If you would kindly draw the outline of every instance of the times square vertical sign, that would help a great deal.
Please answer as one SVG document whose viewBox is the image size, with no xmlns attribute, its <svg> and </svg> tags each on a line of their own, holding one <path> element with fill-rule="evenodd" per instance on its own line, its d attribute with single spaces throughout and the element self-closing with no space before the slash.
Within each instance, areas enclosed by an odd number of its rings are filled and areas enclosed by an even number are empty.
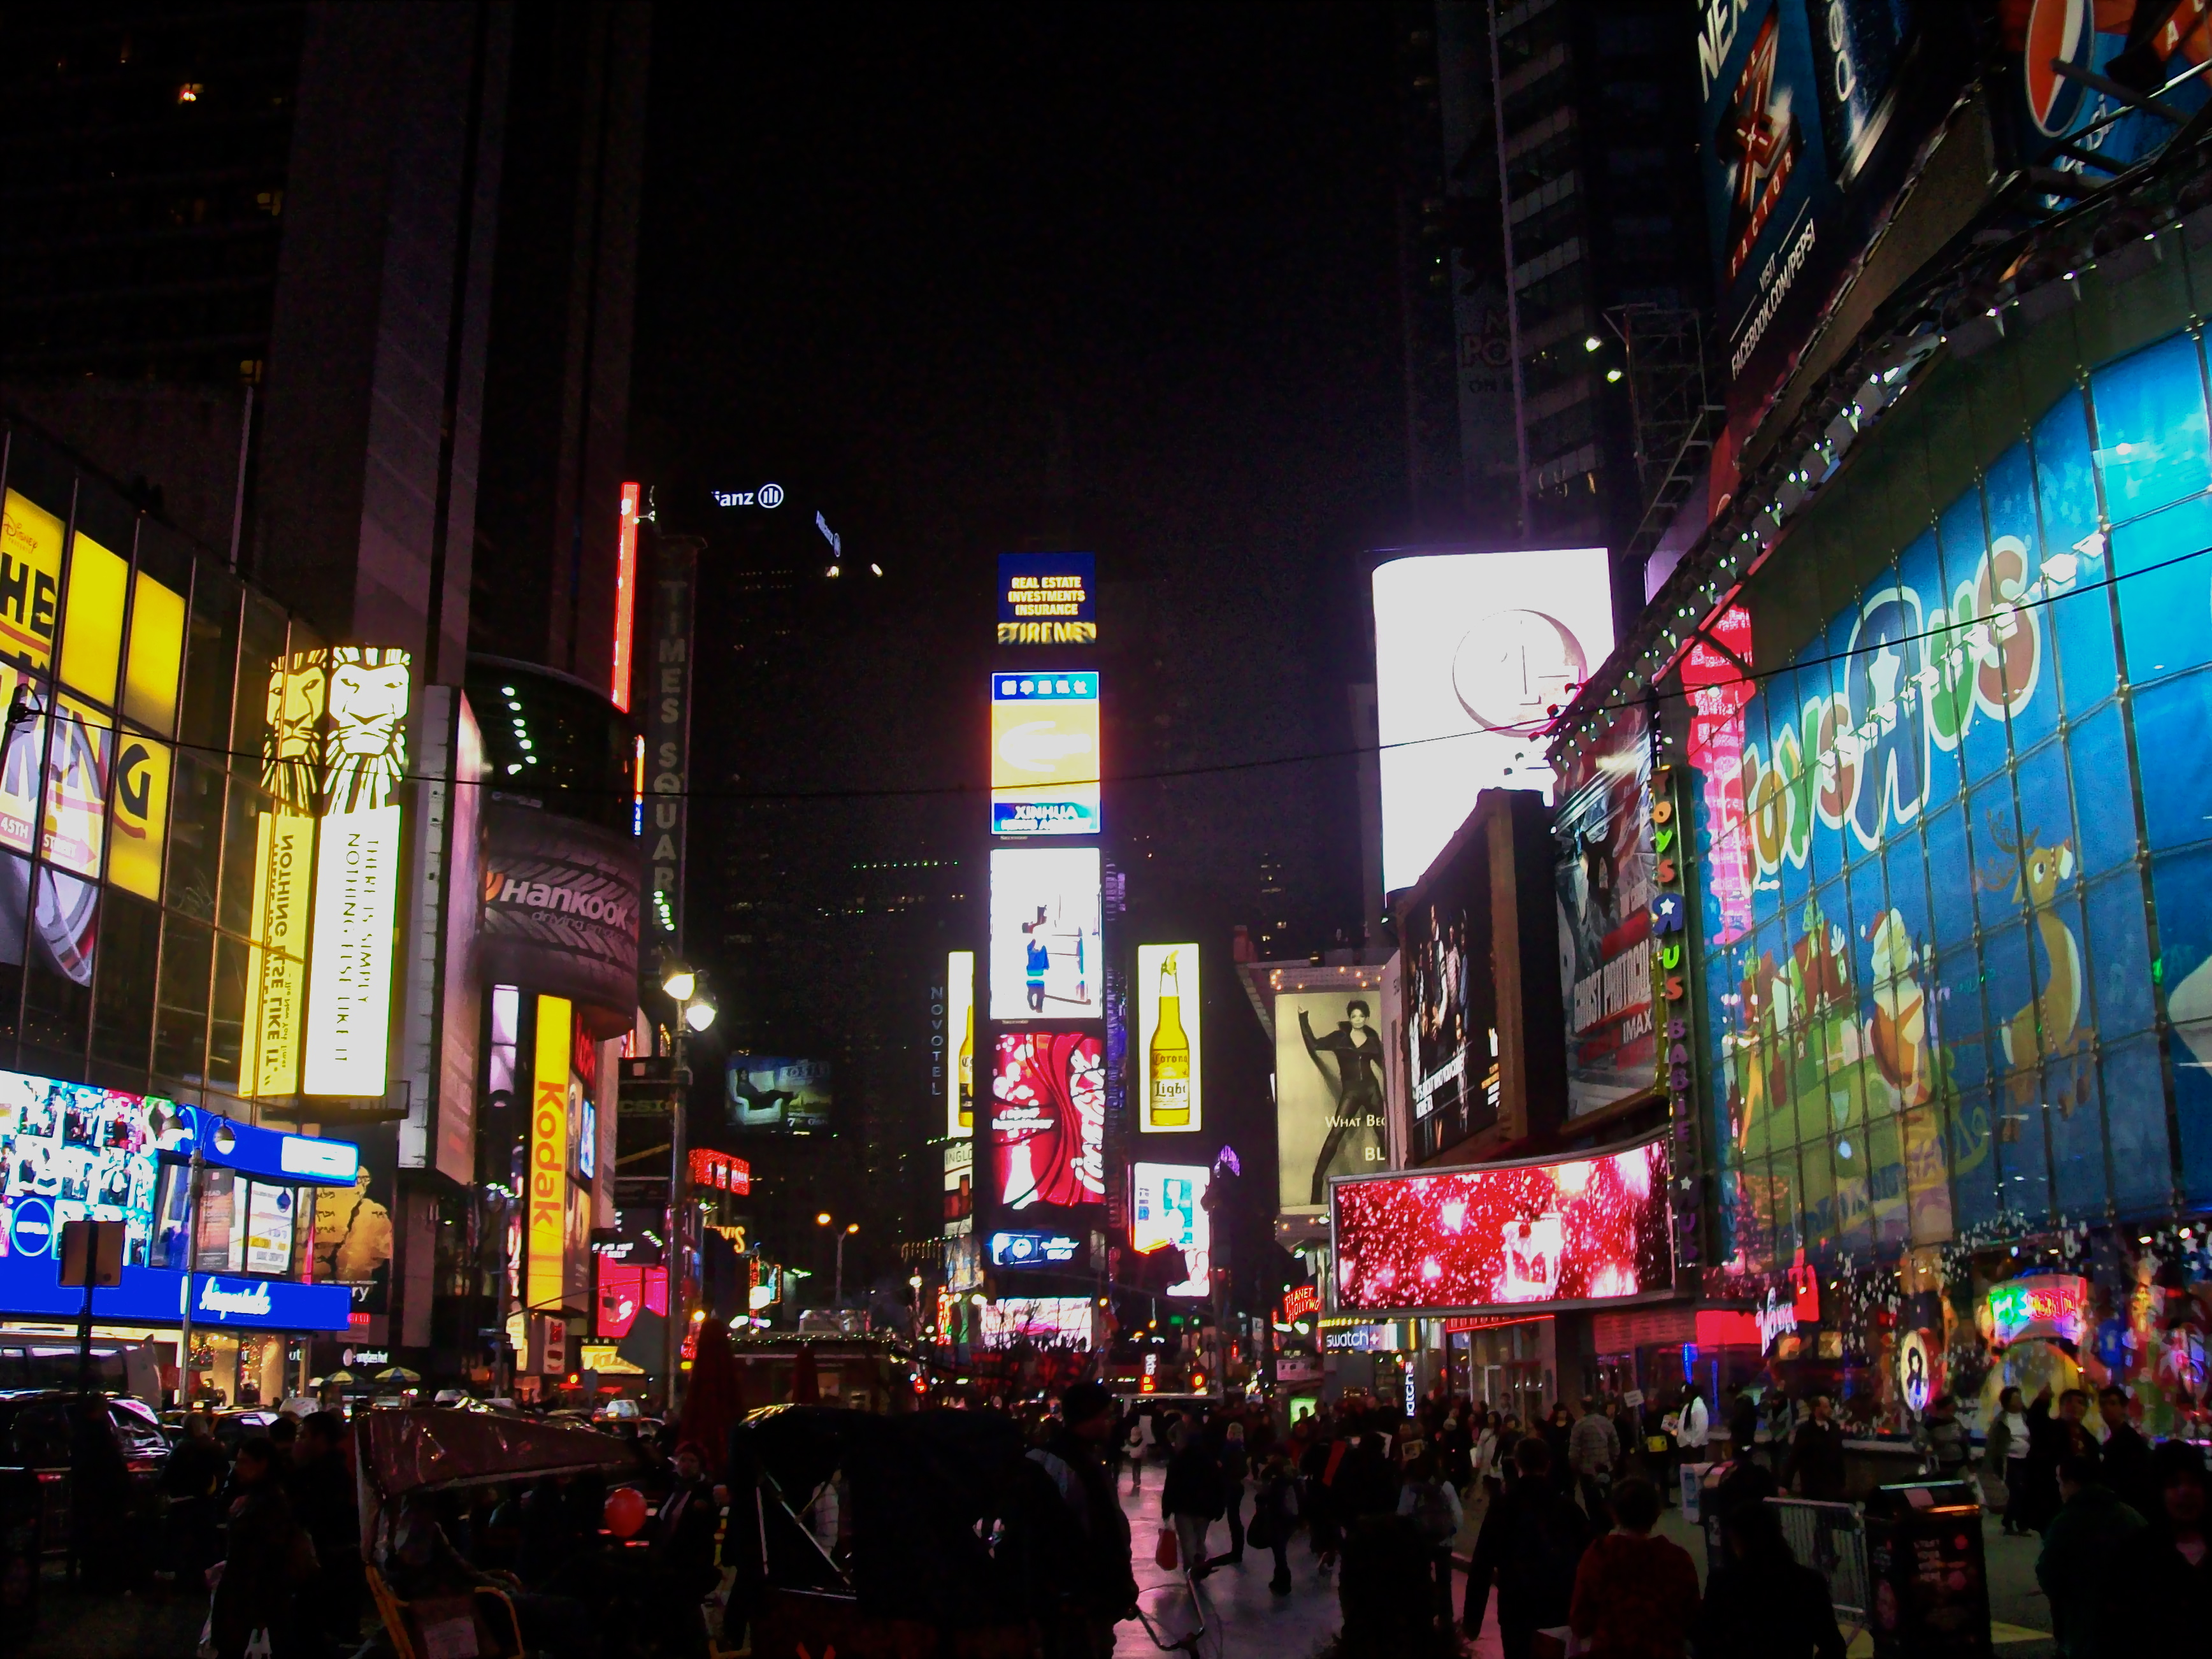
<svg viewBox="0 0 2212 1659">
<path fill-rule="evenodd" d="M 670 950 L 681 950 L 688 781 L 688 747 L 698 543 L 690 538 L 667 537 L 660 539 L 653 594 L 651 681 L 645 701 L 645 763 L 642 787 L 649 944 Z"/>
</svg>

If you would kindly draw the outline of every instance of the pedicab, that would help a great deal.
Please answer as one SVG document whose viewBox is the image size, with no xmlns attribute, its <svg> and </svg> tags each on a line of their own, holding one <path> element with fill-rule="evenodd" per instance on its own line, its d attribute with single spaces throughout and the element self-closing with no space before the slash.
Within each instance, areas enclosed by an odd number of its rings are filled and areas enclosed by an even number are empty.
<svg viewBox="0 0 2212 1659">
<path fill-rule="evenodd" d="M 728 1484 L 732 1498 L 721 1549 L 728 1599 L 719 1653 L 749 1650 L 752 1659 L 1027 1659 L 1045 1649 L 1044 1621 L 1067 1555 L 1069 1519 L 1064 1500 L 1010 1419 L 996 1413 L 931 1409 L 891 1416 L 828 1407 L 775 1406 L 753 1412 L 730 1438 Z M 836 1539 L 829 1548 L 802 1518 L 835 1480 L 840 1493 Z M 1194 1650 L 1206 1628 L 1170 1642 L 1140 1609 L 1147 1631 L 1162 1650 Z"/>
<path fill-rule="evenodd" d="M 585 1428 L 445 1407 L 417 1407 L 364 1413 L 354 1420 L 354 1440 L 363 1569 L 368 1588 L 397 1659 L 520 1659 L 526 1651 L 513 1602 L 501 1588 L 474 1585 L 465 1594 L 405 1600 L 396 1595 L 384 1571 L 397 1541 L 402 1507 L 410 1498 L 468 1488 L 598 1471 L 615 1478 L 638 1474 L 642 1463 L 633 1443 Z"/>
</svg>

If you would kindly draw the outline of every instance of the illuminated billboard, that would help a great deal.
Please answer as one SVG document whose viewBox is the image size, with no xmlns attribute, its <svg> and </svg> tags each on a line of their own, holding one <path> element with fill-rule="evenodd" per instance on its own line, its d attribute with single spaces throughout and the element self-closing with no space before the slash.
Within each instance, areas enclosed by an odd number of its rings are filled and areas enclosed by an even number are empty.
<svg viewBox="0 0 2212 1659">
<path fill-rule="evenodd" d="M 1094 848 L 995 848 L 990 854 L 990 1018 L 996 1021 L 1099 1018 L 1103 1011 L 1103 968 L 1101 947 L 1100 854 Z"/>
<path fill-rule="evenodd" d="M 1147 1133 L 1198 1132 L 1201 1127 L 1201 1015 L 1199 949 L 1195 944 L 1139 945 L 1137 962 L 1138 1036 L 1137 1058 L 1140 1126 Z"/>
<path fill-rule="evenodd" d="M 1104 1073 L 1102 1040 L 1088 1032 L 1000 1032 L 994 1077 L 991 1135 L 993 1191 L 1002 1207 L 1016 1211 L 1040 1204 L 1064 1206 L 1104 1203 Z"/>
<path fill-rule="evenodd" d="M 1543 551 L 1420 555 L 1393 559 L 1376 568 L 1372 578 L 1385 890 L 1395 890 L 1414 884 L 1463 823 L 1484 789 L 1552 790 L 1545 735 L 1557 711 L 1610 652 L 1614 641 L 1607 554 L 1594 548 Z"/>
<path fill-rule="evenodd" d="M 1655 870 L 1650 802 L 1650 747 L 1647 715 L 1632 704 L 1615 711 L 1608 742 L 1583 750 L 1566 763 L 1553 830 L 1561 975 L 1568 1043 L 1567 1116 L 1576 1117 L 1649 1091 L 1657 1078 L 1657 1058 L 1651 990 L 1650 914 Z"/>
<path fill-rule="evenodd" d="M 1279 993 L 1273 1001 L 1279 1210 L 1317 1213 L 1326 1206 L 1331 1176 L 1371 1174 L 1386 1167 L 1385 1089 L 1387 1069 L 1380 994 L 1370 988 Z"/>
<path fill-rule="evenodd" d="M 348 646 L 291 654 L 272 678 L 271 703 L 276 714 L 264 756 L 264 777 L 273 769 L 293 784 L 279 798 L 293 795 L 303 771 L 312 776 L 314 805 L 321 814 L 307 994 L 304 1094 L 381 1098 L 385 1091 L 395 951 L 394 923 L 399 872 L 401 809 L 393 798 L 404 777 L 411 658 L 404 649 Z"/>
<path fill-rule="evenodd" d="M 833 1096 L 831 1061 L 738 1053 L 729 1057 L 726 1069 L 726 1121 L 731 1128 L 807 1133 L 829 1130 Z"/>
<path fill-rule="evenodd" d="M 971 1235 L 974 1224 L 973 1139 L 949 1140 L 943 1147 L 943 1188 L 942 1235 L 950 1240 Z"/>
<path fill-rule="evenodd" d="M 1673 1284 L 1668 1151 L 1663 1137 L 1596 1157 L 1338 1180 L 1330 1188 L 1339 1308 L 1425 1315 L 1534 1304 L 1575 1305 L 1642 1297 L 1666 1291 Z"/>
<path fill-rule="evenodd" d="M 995 1303 L 986 1304 L 981 1310 L 983 1346 L 1002 1350 L 1024 1342 L 1036 1346 L 1089 1347 L 1093 1340 L 1095 1307 L 1089 1297 L 1002 1297 Z"/>
<path fill-rule="evenodd" d="M 308 919 L 309 873 L 313 866 L 317 819 L 292 812 L 258 813 L 240 1093 L 249 1097 L 288 1097 L 299 1091 L 299 1054 L 309 939 Z"/>
<path fill-rule="evenodd" d="M 1088 553 L 1020 553 L 999 556 L 998 645 L 1091 644 L 1097 642 L 1095 556 Z"/>
<path fill-rule="evenodd" d="M 566 1248 L 568 1225 L 569 1109 L 568 1089 L 571 1042 L 571 1005 L 564 999 L 540 994 L 537 999 L 537 1021 L 528 1148 L 526 1305 L 531 1311 L 558 1311 L 564 1306 Z"/>
<path fill-rule="evenodd" d="M 1401 994 L 1407 1054 L 1414 1158 L 1431 1156 L 1498 1122 L 1502 1097 L 1497 1007 L 1498 951 L 1494 950 L 1490 836 L 1479 833 L 1465 838 L 1413 892 L 1400 913 Z"/>
<path fill-rule="evenodd" d="M 1100 833 L 1101 769 L 1099 680 L 1097 672 L 1024 673 L 995 673 L 992 678 L 992 833 L 1001 836 L 1093 835 Z"/>
<path fill-rule="evenodd" d="M 975 959 L 973 951 L 957 951 L 948 953 L 946 989 L 946 1035 L 955 1046 L 953 1063 L 947 1070 L 945 1083 L 945 1134 L 955 1139 L 973 1136 L 975 1085 Z"/>
<path fill-rule="evenodd" d="M 1166 1294 L 1177 1297 L 1204 1297 L 1210 1294 L 1210 1215 L 1203 1206 L 1210 1179 L 1206 1166 L 1138 1162 L 1132 1165 L 1131 1245 L 1141 1255 L 1170 1245 L 1183 1253 L 1188 1277 L 1183 1282 L 1169 1287 Z"/>
</svg>

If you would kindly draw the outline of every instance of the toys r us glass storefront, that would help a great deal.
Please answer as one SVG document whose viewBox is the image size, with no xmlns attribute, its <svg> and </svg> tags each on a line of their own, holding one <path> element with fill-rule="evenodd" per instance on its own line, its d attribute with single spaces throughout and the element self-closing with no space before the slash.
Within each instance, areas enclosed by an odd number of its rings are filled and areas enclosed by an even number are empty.
<svg viewBox="0 0 2212 1659">
<path fill-rule="evenodd" d="M 1766 1332 L 1764 1360 L 1789 1381 L 1845 1394 L 1861 1422 L 1896 1430 L 1934 1388 L 1952 1387 L 1970 1411 L 2006 1382 L 2120 1382 L 2157 1433 L 2202 1428 L 2212 1271 L 2203 1223 L 2212 1205 L 2212 443 L 2199 314 L 2212 258 L 2173 225 L 2124 282 L 2085 268 L 2058 313 L 1972 357 L 1938 350 L 1905 394 L 1803 507 L 1661 685 L 1663 758 L 1690 768 L 1695 799 L 1694 1071 L 1711 1198 L 1707 1293 L 1757 1299 L 1794 1267 L 1823 1282 L 1819 1326 Z M 2077 1317 L 2057 1330 L 2021 1325 L 2018 1279 L 2087 1285 Z"/>
</svg>

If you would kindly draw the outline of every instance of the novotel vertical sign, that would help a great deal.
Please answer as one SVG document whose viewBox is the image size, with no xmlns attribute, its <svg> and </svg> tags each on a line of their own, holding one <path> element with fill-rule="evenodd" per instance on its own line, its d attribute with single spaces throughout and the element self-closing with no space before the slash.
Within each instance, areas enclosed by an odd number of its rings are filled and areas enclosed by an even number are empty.
<svg viewBox="0 0 2212 1659">
<path fill-rule="evenodd" d="M 571 1005 L 566 998 L 538 996 L 528 1165 L 526 1305 L 531 1311 L 557 1312 L 563 1310 L 568 1135 L 568 1092 L 571 1039 Z"/>
</svg>

